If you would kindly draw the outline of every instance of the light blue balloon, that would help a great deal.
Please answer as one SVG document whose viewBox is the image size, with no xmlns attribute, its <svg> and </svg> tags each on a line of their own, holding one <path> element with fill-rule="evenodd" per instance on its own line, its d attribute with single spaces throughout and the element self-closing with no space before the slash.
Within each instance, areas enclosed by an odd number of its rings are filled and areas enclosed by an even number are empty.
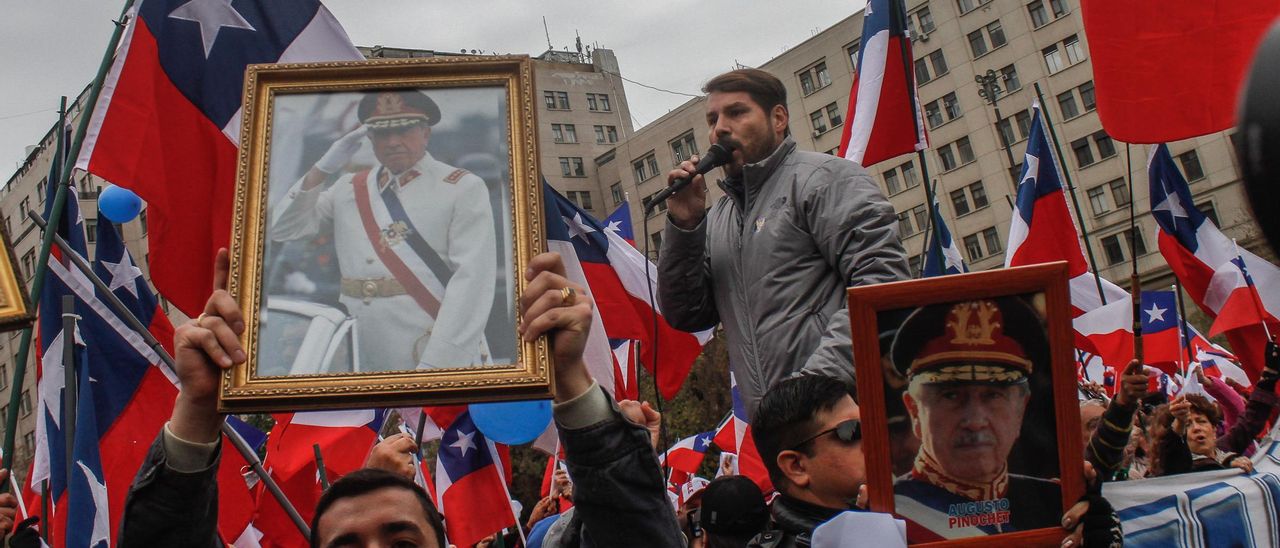
<svg viewBox="0 0 1280 548">
<path fill-rule="evenodd" d="M 528 443 L 536 439 L 546 428 L 550 422 L 552 414 L 550 400 L 531 400 L 525 401 L 469 404 L 470 417 L 478 429 L 490 440 L 509 445 L 518 445 Z"/>
<path fill-rule="evenodd" d="M 113 185 L 110 185 L 103 189 L 99 197 L 98 206 L 101 213 L 111 221 L 118 224 L 122 224 L 130 221 L 137 217 L 142 208 L 143 203 L 140 197 L 130 190 Z"/>
</svg>

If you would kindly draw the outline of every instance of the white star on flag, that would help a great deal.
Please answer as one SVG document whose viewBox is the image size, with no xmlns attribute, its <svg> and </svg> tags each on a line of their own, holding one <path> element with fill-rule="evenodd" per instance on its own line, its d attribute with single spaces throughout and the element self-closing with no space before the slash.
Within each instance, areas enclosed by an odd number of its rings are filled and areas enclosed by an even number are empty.
<svg viewBox="0 0 1280 548">
<path fill-rule="evenodd" d="M 169 13 L 169 18 L 195 22 L 199 24 L 205 56 L 207 59 L 222 27 L 237 28 L 253 31 L 257 31 L 231 4 L 231 0 L 191 0 Z"/>
<path fill-rule="evenodd" d="M 128 250 L 124 250 L 122 258 L 118 262 L 102 261 L 111 277 L 109 286 L 109 290 L 113 292 L 117 289 L 123 287 L 136 298 L 138 297 L 136 279 L 142 276 L 141 270 L 132 263 Z"/>
<path fill-rule="evenodd" d="M 1038 172 L 1039 157 L 1029 154 L 1025 154 L 1025 169 L 1027 174 L 1022 182 L 1031 181 L 1031 184 L 1035 184 Z"/>
<path fill-rule="evenodd" d="M 1166 198 L 1152 208 L 1152 212 L 1159 211 L 1165 211 L 1169 213 L 1171 220 L 1176 230 L 1177 217 L 1188 218 L 1186 210 L 1181 201 L 1178 193 L 1166 189 Z"/>
<path fill-rule="evenodd" d="M 1159 321 L 1164 321 L 1163 314 L 1168 310 L 1159 308 L 1157 304 L 1153 303 L 1151 310 L 1144 310 L 1145 313 L 1148 314 L 1148 323 L 1153 323 L 1158 320 Z"/>
<path fill-rule="evenodd" d="M 459 430 L 458 439 L 449 446 L 457 448 L 464 458 L 467 454 L 468 450 L 472 450 L 477 449 L 473 440 L 476 432 L 464 433 Z"/>
<path fill-rule="evenodd" d="M 596 232 L 596 229 L 587 225 L 582 221 L 580 213 L 576 213 L 572 219 L 566 217 L 562 217 L 569 231 L 569 239 L 571 240 L 575 237 L 580 237 L 585 241 L 589 241 L 585 234 Z"/>
<path fill-rule="evenodd" d="M 89 546 L 96 546 L 101 542 L 109 541 L 110 536 L 109 517 L 106 487 L 82 461 L 76 462 L 84 474 L 90 490 L 95 510 Z"/>
<path fill-rule="evenodd" d="M 621 230 L 620 225 L 621 221 L 614 220 L 608 223 L 604 230 L 608 232 L 612 233 L 616 235 L 620 235 Z"/>
</svg>

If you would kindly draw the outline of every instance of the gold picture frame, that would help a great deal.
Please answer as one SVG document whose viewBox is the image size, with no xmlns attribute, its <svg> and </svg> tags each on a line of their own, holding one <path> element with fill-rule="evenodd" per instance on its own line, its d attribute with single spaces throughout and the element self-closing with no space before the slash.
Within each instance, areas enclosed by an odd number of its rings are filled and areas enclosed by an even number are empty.
<svg viewBox="0 0 1280 548">
<path fill-rule="evenodd" d="M 246 73 L 228 289 L 244 311 L 246 328 L 241 337 L 249 361 L 224 372 L 217 403 L 221 412 L 362 408 L 550 398 L 555 390 L 546 338 L 524 343 L 516 333 L 518 301 L 526 283 L 522 274 L 531 257 L 545 247 L 532 66 L 527 56 L 460 57 L 250 66 Z"/>
<path fill-rule="evenodd" d="M 0 244 L 4 248 L 0 255 L 0 332 L 22 329 L 32 324 L 35 318 L 35 310 L 31 303 L 25 284 L 21 281 L 12 242 L 7 230 L 0 228 Z"/>
</svg>

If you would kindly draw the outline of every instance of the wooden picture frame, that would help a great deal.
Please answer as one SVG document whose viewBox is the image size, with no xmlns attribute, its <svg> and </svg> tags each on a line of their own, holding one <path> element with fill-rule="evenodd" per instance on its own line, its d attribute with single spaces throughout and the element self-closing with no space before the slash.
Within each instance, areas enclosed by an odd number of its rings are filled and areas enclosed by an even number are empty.
<svg viewBox="0 0 1280 548">
<path fill-rule="evenodd" d="M 246 73 L 229 288 L 247 317 L 242 341 L 249 361 L 224 372 L 219 395 L 220 412 L 378 407 L 549 398 L 555 391 L 546 339 L 523 343 L 516 332 L 518 300 L 526 284 L 522 274 L 530 258 L 545 247 L 532 63 L 523 55 L 250 66 Z"/>
<path fill-rule="evenodd" d="M 15 253 L 12 242 L 7 230 L 0 229 L 0 244 L 4 249 L 0 253 L 0 332 L 22 329 L 32 324 L 36 316 L 25 283 L 21 280 Z"/>
<path fill-rule="evenodd" d="M 1061 516 L 1084 492 L 1083 465 L 1066 262 L 1045 264 L 850 288 L 848 294 L 870 509 L 907 518 L 909 544 L 925 546 L 976 546 L 980 545 L 1057 546 L 1066 534 L 1060 525 Z"/>
</svg>

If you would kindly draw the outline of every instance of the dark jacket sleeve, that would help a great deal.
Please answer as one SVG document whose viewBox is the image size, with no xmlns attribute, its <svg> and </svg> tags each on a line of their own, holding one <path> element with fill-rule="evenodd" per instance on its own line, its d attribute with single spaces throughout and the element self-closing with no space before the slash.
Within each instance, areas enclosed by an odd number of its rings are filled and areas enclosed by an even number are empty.
<svg viewBox="0 0 1280 548">
<path fill-rule="evenodd" d="M 1159 453 L 1161 466 L 1160 475 L 1165 476 L 1186 473 L 1192 471 L 1192 456 L 1188 445 L 1183 437 L 1178 433 L 1171 430 L 1156 442 L 1155 451 Z"/>
<path fill-rule="evenodd" d="M 1274 391 L 1259 387 L 1255 387 L 1247 402 L 1242 416 L 1218 442 L 1217 447 L 1225 451 L 1243 454 L 1249 445 L 1265 426 L 1273 408 L 1276 406 L 1278 398 Z"/>
<path fill-rule="evenodd" d="M 708 218 L 704 217 L 697 227 L 691 230 L 685 230 L 677 227 L 668 219 L 663 235 L 658 261 L 658 300 L 666 320 L 677 329 L 692 332 L 705 330 L 716 326 L 720 321 L 713 294 L 707 239 Z"/>
<path fill-rule="evenodd" d="M 216 453 L 206 469 L 192 473 L 179 473 L 168 467 L 162 432 L 154 441 L 144 462 L 129 489 L 119 530 L 119 546 L 123 548 L 161 546 L 180 546 L 186 548 L 215 548 L 221 545 L 217 535 L 217 516 L 218 494 L 216 477 L 221 453 Z"/>
<path fill-rule="evenodd" d="M 1106 409 L 1099 424 L 1092 437 L 1086 450 L 1086 458 L 1094 467 L 1103 481 L 1110 481 L 1123 463 L 1124 451 L 1129 441 L 1133 415 L 1136 410 L 1136 404 L 1125 406 L 1113 400 Z"/>
<path fill-rule="evenodd" d="M 615 404 L 607 418 L 584 428 L 572 429 L 559 425 L 560 439 L 565 451 L 565 461 L 574 484 L 574 513 L 580 517 L 592 546 L 641 546 L 657 548 L 686 546 L 667 496 L 662 475 L 647 429 L 624 419 Z"/>
</svg>

